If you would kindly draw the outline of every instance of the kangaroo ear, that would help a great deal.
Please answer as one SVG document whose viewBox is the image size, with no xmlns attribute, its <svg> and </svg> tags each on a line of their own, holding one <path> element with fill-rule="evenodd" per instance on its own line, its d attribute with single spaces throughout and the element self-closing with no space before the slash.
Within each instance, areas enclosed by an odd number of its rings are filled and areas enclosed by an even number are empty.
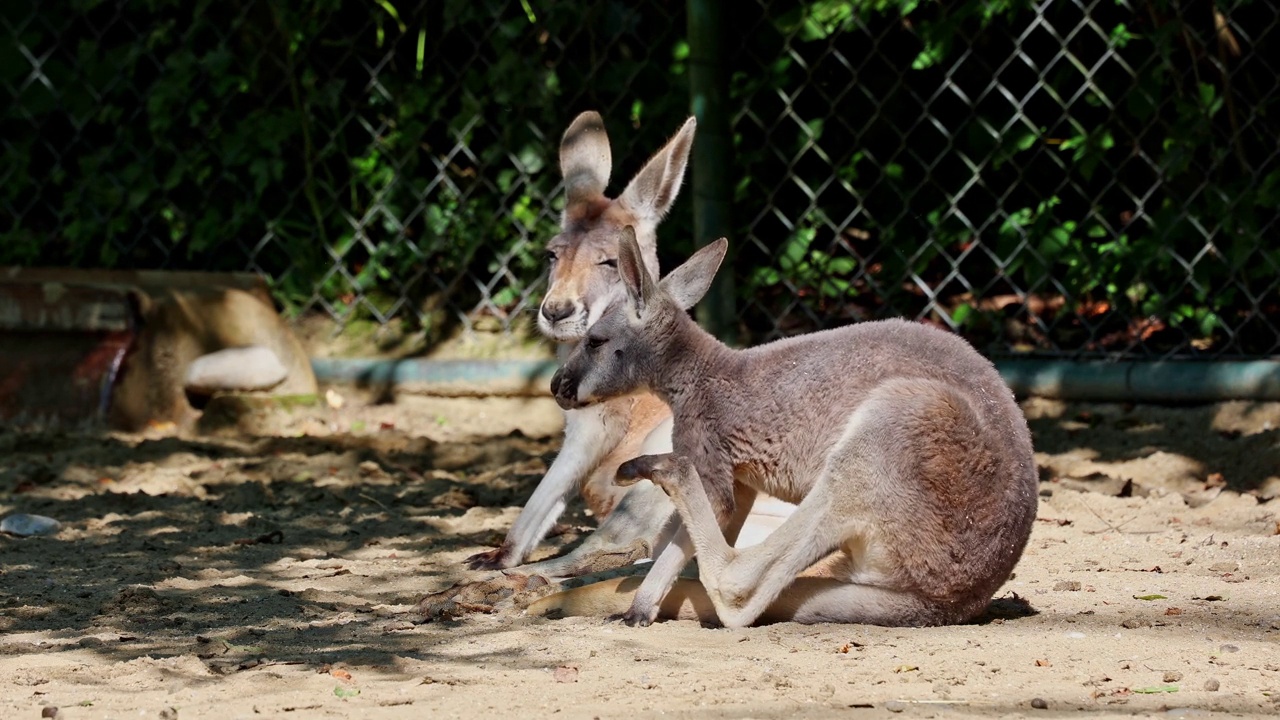
<svg viewBox="0 0 1280 720">
<path fill-rule="evenodd" d="M 155 304 L 151 296 L 139 287 L 130 287 L 125 294 L 128 308 L 134 327 L 140 327 L 146 324 L 152 315 Z"/>
<path fill-rule="evenodd" d="M 642 313 L 647 303 L 657 291 L 657 285 L 647 269 L 636 236 L 635 228 L 627 224 L 622 230 L 622 234 L 619 245 L 618 270 L 628 295 L 634 306 L 637 314 Z"/>
<path fill-rule="evenodd" d="M 696 251 L 686 262 L 669 273 L 659 285 L 681 308 L 687 310 L 695 305 L 707 292 L 726 254 L 728 245 L 727 239 L 721 238 Z"/>
<path fill-rule="evenodd" d="M 639 216 L 641 221 L 656 226 L 666 215 L 679 193 L 693 142 L 697 119 L 689 117 L 680 129 L 644 166 L 630 182 L 620 197 L 620 201 Z"/>
<path fill-rule="evenodd" d="M 602 196 L 608 182 L 612 168 L 611 149 L 602 118 L 597 112 L 589 111 L 577 116 L 563 135 L 560 150 L 560 164 L 566 190 L 567 207 Z"/>
</svg>

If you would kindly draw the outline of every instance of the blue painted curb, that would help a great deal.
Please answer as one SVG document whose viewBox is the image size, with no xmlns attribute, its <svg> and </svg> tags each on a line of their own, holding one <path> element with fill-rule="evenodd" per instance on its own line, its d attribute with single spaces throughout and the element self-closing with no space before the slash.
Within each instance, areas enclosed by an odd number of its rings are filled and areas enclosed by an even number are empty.
<svg viewBox="0 0 1280 720">
<path fill-rule="evenodd" d="M 325 383 L 353 384 L 362 386 L 401 387 L 429 392 L 434 389 L 450 394 L 485 394 L 486 388 L 494 394 L 549 395 L 549 383 L 558 366 L 555 360 L 430 360 L 417 359 L 395 360 L 371 359 L 314 358 L 311 362 L 318 381 Z"/>
<path fill-rule="evenodd" d="M 1200 362 L 1196 361 L 1127 361 L 1123 362 L 1010 359 L 994 363 L 1004 379 L 1017 394 L 1077 400 L 1174 402 L 1204 402 L 1230 400 L 1280 401 L 1280 360 Z M 549 395 L 549 381 L 559 365 L 555 360 L 391 360 L 324 358 L 311 361 L 320 382 L 396 387 L 449 394 Z"/>
<path fill-rule="evenodd" d="M 1241 400 L 1270 401 L 1280 400 L 1280 362 L 1272 360 L 1238 361 L 1138 361 L 1116 362 L 1088 361 L 1073 362 L 1013 359 L 996 362 L 997 367 L 1008 384 L 1019 394 L 1070 399 L 1088 399 L 1121 401 L 1204 402 L 1236 399 Z"/>
</svg>

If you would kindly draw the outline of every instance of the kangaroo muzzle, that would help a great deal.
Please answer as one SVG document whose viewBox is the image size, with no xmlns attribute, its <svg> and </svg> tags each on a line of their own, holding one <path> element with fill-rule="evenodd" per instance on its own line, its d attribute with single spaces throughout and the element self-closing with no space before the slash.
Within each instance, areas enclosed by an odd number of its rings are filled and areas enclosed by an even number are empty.
<svg viewBox="0 0 1280 720">
<path fill-rule="evenodd" d="M 551 383 L 551 391 L 558 405 L 565 410 L 582 408 L 590 404 L 582 401 L 578 398 L 580 378 L 573 377 L 566 373 L 565 368 L 561 367 L 553 376 Z"/>
</svg>

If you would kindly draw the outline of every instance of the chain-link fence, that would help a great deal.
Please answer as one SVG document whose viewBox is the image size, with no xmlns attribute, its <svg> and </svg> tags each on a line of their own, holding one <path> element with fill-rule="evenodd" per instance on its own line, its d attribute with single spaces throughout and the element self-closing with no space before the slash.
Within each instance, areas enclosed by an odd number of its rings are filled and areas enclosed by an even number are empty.
<svg viewBox="0 0 1280 720">
<path fill-rule="evenodd" d="M 1280 205 L 1276 72 L 1263 49 L 1276 33 L 1278 8 L 1271 2 L 919 0 L 720 0 L 724 75 L 734 151 L 717 168 L 732 179 L 737 323 L 752 341 L 868 318 L 905 314 L 959 330 L 990 354 L 1257 357 L 1280 352 L 1280 248 L 1272 241 Z M 0 210 L 13 220 L 0 227 L 0 264 L 259 270 L 289 310 L 422 326 L 437 337 L 451 327 L 494 316 L 507 328 L 535 310 L 542 279 L 541 244 L 555 232 L 560 203 L 556 162 L 559 134 L 577 111 L 600 109 L 614 141 L 615 179 L 628 177 L 688 114 L 690 43 L 686 1 L 340 0 L 201 0 L 19 0 L 0 7 L 0 146 Z M 693 250 L 689 191 L 659 231 L 665 267 Z"/>
</svg>

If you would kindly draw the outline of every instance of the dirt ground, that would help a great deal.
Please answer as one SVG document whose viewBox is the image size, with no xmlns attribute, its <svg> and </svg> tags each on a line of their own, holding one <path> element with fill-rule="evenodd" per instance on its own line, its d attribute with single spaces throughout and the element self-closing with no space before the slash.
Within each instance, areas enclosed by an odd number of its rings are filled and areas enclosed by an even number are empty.
<svg viewBox="0 0 1280 720">
<path fill-rule="evenodd" d="M 1041 506 L 1032 541 L 991 617 L 978 624 L 932 629 L 778 625 L 733 632 L 679 621 L 635 629 L 600 618 L 547 619 L 500 612 L 425 623 L 414 607 L 421 596 L 469 577 L 460 560 L 501 538 L 558 448 L 559 414 L 550 400 L 414 400 L 375 405 L 347 392 L 342 406 L 263 409 L 237 429 L 192 439 L 12 428 L 0 430 L 0 515 L 37 512 L 64 523 L 56 535 L 26 538 L 0 535 L 0 717 L 7 718 L 318 718 L 477 717 L 753 717 L 1126 716 L 1159 717 L 1263 716 L 1280 712 L 1280 500 L 1280 406 L 1237 403 L 1182 409 L 1026 401 L 1042 469 Z M 544 557 L 580 540 L 594 523 L 577 504 L 563 519 Z M 1008 612 L 1015 594 L 1029 603 L 1032 613 Z"/>
</svg>

